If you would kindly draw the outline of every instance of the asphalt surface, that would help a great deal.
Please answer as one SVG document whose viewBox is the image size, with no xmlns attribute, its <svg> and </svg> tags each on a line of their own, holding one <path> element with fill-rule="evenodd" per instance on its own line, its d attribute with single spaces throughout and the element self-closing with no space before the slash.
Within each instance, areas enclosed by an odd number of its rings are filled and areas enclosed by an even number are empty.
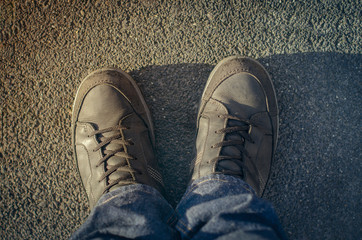
<svg viewBox="0 0 362 240">
<path fill-rule="evenodd" d="M 272 202 L 290 239 L 359 239 L 361 235 L 362 216 L 361 201 L 361 42 L 361 13 L 362 5 L 360 1 L 212 1 L 208 0 L 190 1 L 7 1 L 0 2 L 0 115 L 0 235 L 4 239 L 65 239 L 84 222 L 89 212 L 85 194 L 82 190 L 73 162 L 70 131 L 72 102 L 79 83 L 90 72 L 101 67 L 112 66 L 130 72 L 142 90 L 153 114 L 157 141 L 157 153 L 169 196 L 177 203 L 188 183 L 188 168 L 192 158 L 197 106 L 208 75 L 217 62 L 228 56 L 237 54 L 257 58 L 270 73 L 275 84 L 280 111 L 280 133 L 277 151 L 265 197 Z"/>
</svg>

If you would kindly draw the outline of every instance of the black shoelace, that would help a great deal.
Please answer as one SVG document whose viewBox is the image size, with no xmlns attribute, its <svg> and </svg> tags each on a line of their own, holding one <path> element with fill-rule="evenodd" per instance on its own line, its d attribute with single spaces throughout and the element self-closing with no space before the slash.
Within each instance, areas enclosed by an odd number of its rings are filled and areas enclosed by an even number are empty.
<svg viewBox="0 0 362 240">
<path fill-rule="evenodd" d="M 99 182 L 107 178 L 106 187 L 104 193 L 108 192 L 110 188 L 120 183 L 125 184 L 131 184 L 135 182 L 134 176 L 135 170 L 131 168 L 128 161 L 137 159 L 127 153 L 127 146 L 135 144 L 130 140 L 125 140 L 122 131 L 129 128 L 119 125 L 116 126 L 104 129 L 94 131 L 88 136 L 92 136 L 109 132 L 114 131 L 118 131 L 120 132 L 110 137 L 99 137 L 99 144 L 93 150 L 94 152 L 111 143 L 120 144 L 118 145 L 122 146 L 114 150 L 103 150 L 104 155 L 98 162 L 96 166 L 99 167 L 105 163 L 106 163 L 105 171 L 99 180 Z M 109 178 L 110 175 L 117 171 L 129 173 L 128 178 L 121 177 L 112 181 Z M 107 160 L 113 156 L 117 156 L 120 157 L 126 161 L 120 161 L 120 163 L 113 165 L 107 164 Z"/>
<path fill-rule="evenodd" d="M 223 118 L 228 120 L 228 124 L 226 128 L 221 129 L 214 132 L 217 134 L 226 134 L 224 140 L 224 141 L 217 143 L 210 147 L 215 148 L 220 148 L 232 146 L 239 150 L 239 154 L 235 155 L 225 155 L 223 154 L 211 160 L 213 162 L 218 162 L 222 161 L 227 160 L 231 161 L 236 164 L 243 170 L 243 155 L 249 158 L 250 157 L 244 146 L 245 146 L 245 141 L 250 141 L 248 142 L 254 143 L 254 142 L 249 134 L 249 130 L 252 125 L 249 120 L 240 118 L 227 114 L 218 115 L 219 118 Z M 222 167 L 218 164 L 217 170 L 225 174 L 235 175 L 239 176 L 243 178 L 244 175 L 242 171 L 235 171 L 231 169 L 226 169 Z M 229 134 L 237 134 L 239 139 L 237 140 L 231 139 L 233 140 L 228 140 L 226 136 Z M 230 126 L 229 122 L 230 120 L 237 121 L 239 125 Z"/>
</svg>

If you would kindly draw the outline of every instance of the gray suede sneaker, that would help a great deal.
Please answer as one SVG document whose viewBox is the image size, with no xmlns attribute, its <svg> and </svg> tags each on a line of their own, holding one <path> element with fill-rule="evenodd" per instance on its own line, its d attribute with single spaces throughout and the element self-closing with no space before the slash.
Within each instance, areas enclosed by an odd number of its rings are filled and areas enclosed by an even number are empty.
<svg viewBox="0 0 362 240">
<path fill-rule="evenodd" d="M 267 72 L 257 61 L 248 58 L 233 56 L 225 59 L 218 64 L 211 73 L 202 96 L 197 122 L 196 156 L 192 165 L 192 180 L 211 174 L 227 174 L 239 177 L 252 186 L 258 196 L 262 196 L 268 180 L 273 156 L 276 148 L 278 131 L 278 112 L 276 96 L 273 85 Z"/>
<path fill-rule="evenodd" d="M 154 144 L 154 136 L 150 113 L 141 93 L 135 82 L 128 74 L 116 69 L 101 69 L 90 74 L 84 79 L 79 88 L 74 101 L 72 120 L 72 137 L 75 160 L 85 189 L 89 199 L 90 207 L 93 208 L 101 195 L 125 185 L 140 183 L 152 186 L 164 193 L 162 180 L 154 154 L 153 148 Z"/>
</svg>

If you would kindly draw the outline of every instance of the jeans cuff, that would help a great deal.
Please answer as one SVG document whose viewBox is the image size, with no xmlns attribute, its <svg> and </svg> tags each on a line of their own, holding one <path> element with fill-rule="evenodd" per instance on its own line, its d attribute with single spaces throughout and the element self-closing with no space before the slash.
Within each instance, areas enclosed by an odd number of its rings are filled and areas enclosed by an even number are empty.
<svg viewBox="0 0 362 240">
<path fill-rule="evenodd" d="M 238 185 L 248 193 L 250 193 L 254 195 L 256 195 L 255 191 L 250 185 L 240 178 L 231 175 L 221 174 L 211 174 L 197 179 L 192 182 L 191 183 L 188 187 L 185 194 L 186 195 L 194 189 L 205 184 L 212 184 L 216 182 L 224 182 L 227 184 Z"/>
<path fill-rule="evenodd" d="M 156 189 L 155 188 L 148 185 L 142 184 L 140 184 L 136 183 L 138 184 L 133 184 L 122 186 L 115 190 L 102 195 L 100 199 L 98 201 L 96 205 L 97 206 L 103 204 L 113 198 L 126 193 L 133 192 L 137 191 L 147 193 L 153 195 L 155 195 L 159 197 L 164 198 L 160 192 Z"/>
</svg>

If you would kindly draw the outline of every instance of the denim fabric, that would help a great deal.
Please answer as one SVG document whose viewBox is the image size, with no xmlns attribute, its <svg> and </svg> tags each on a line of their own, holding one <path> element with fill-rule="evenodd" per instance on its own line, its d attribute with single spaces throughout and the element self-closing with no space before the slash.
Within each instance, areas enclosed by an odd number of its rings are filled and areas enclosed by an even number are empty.
<svg viewBox="0 0 362 240">
<path fill-rule="evenodd" d="M 188 187 L 185 194 L 175 210 L 171 207 L 158 191 L 149 186 L 140 184 L 125 186 L 102 196 L 86 221 L 70 239 L 195 239 L 286 239 L 277 217 L 270 203 L 257 197 L 249 185 L 240 179 L 231 176 L 218 174 L 206 176 L 195 181 Z"/>
<path fill-rule="evenodd" d="M 270 203 L 257 197 L 251 187 L 246 183 L 240 179 L 232 176 L 218 174 L 206 176 L 195 181 L 189 186 L 176 209 L 179 219 L 176 225 L 176 229 L 180 232 L 182 239 L 285 239 L 284 234 L 278 219 Z"/>
<path fill-rule="evenodd" d="M 158 239 L 178 239 L 178 232 L 172 226 L 177 220 L 175 212 L 159 192 L 155 189 L 146 185 L 136 184 L 122 187 L 114 191 L 108 193 L 102 196 L 83 225 L 74 233 L 71 239 Z"/>
</svg>

